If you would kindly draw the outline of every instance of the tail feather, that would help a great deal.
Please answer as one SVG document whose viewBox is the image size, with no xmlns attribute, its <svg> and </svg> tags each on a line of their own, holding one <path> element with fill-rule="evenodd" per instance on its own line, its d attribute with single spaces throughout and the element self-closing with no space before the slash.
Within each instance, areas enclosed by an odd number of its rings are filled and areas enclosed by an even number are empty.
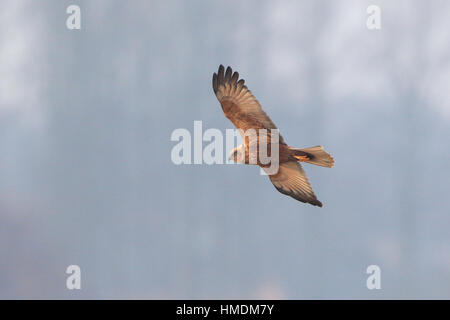
<svg viewBox="0 0 450 320">
<path fill-rule="evenodd" d="M 291 150 L 294 151 L 294 156 L 298 161 L 305 162 L 316 165 L 330 168 L 334 166 L 334 161 L 333 157 L 324 150 L 322 146 L 316 146 L 310 148 L 296 149 L 292 148 Z"/>
</svg>

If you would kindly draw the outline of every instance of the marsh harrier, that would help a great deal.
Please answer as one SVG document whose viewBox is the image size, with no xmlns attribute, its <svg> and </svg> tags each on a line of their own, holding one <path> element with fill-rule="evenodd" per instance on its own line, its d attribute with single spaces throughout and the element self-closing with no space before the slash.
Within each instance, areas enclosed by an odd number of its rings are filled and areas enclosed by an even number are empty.
<svg viewBox="0 0 450 320">
<path fill-rule="evenodd" d="M 229 67 L 225 70 L 221 64 L 217 73 L 214 73 L 212 81 L 213 89 L 225 115 L 241 133 L 243 139 L 244 143 L 231 151 L 230 158 L 238 163 L 258 165 L 267 172 L 267 164 L 259 160 L 259 153 L 255 154 L 255 149 L 249 148 L 250 143 L 248 137 L 242 134 L 251 128 L 256 131 L 257 144 L 263 140 L 270 153 L 271 138 L 277 128 L 264 111 L 259 103 L 244 83 L 244 79 L 239 79 L 239 74 Z M 304 162 L 330 168 L 334 165 L 334 160 L 321 146 L 299 149 L 288 146 L 281 135 L 279 135 L 278 148 L 278 171 L 273 174 L 268 174 L 271 181 L 278 191 L 302 202 L 322 207 L 322 203 L 316 197 L 300 163 Z M 266 129 L 264 134 L 268 136 L 261 140 L 260 129 Z M 249 161 L 254 156 L 256 161 Z"/>
</svg>

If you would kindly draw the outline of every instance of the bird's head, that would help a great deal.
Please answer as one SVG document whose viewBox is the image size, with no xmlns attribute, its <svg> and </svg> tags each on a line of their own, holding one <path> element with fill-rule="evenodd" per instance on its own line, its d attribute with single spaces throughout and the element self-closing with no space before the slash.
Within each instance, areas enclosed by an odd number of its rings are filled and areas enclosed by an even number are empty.
<svg viewBox="0 0 450 320">
<path fill-rule="evenodd" d="M 244 145 L 242 144 L 236 148 L 233 149 L 229 154 L 228 159 L 229 161 L 233 161 L 236 163 L 244 164 L 245 162 L 245 158 Z"/>
</svg>

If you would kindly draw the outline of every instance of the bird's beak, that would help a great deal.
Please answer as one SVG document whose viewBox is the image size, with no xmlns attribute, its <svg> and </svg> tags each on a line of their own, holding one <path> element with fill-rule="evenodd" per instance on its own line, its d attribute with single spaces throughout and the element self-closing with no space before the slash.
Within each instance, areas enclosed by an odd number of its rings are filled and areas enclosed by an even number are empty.
<svg viewBox="0 0 450 320">
<path fill-rule="evenodd" d="M 234 157 L 233 154 L 234 156 L 234 151 L 233 151 L 229 153 L 228 157 L 228 161 L 234 161 Z"/>
</svg>

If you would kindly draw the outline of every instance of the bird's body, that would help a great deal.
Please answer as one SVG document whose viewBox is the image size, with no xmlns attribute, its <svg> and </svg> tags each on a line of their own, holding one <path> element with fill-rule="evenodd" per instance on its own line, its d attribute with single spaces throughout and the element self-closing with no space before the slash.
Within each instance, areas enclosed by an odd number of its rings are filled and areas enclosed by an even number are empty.
<svg viewBox="0 0 450 320">
<path fill-rule="evenodd" d="M 249 141 L 250 139 L 246 137 L 245 142 L 239 147 L 234 149 L 232 153 L 232 158 L 234 162 L 243 164 L 252 165 L 257 165 L 263 168 L 271 165 L 263 161 L 260 154 L 259 145 L 263 143 L 261 143 L 259 137 L 256 137 L 255 149 L 251 149 Z M 278 144 L 279 152 L 278 161 L 280 164 L 285 162 L 292 161 L 300 161 L 297 159 L 301 156 L 296 154 L 295 150 L 284 144 Z M 271 154 L 271 146 L 269 142 L 266 147 L 268 156 L 272 155 Z"/>
<path fill-rule="evenodd" d="M 221 105 L 225 116 L 240 130 L 244 143 L 231 152 L 232 159 L 238 163 L 258 165 L 264 169 L 277 190 L 300 201 L 321 207 L 322 203 L 317 199 L 299 162 L 305 162 L 326 167 L 331 167 L 335 164 L 333 158 L 320 146 L 302 149 L 293 148 L 287 145 L 275 125 L 263 110 L 259 103 L 245 85 L 243 79 L 239 80 L 239 74 L 228 67 L 226 71 L 221 64 L 217 73 L 213 74 L 213 89 Z M 270 164 L 261 157 L 260 148 L 264 148 L 270 158 L 273 145 L 278 149 L 277 161 L 279 166 L 277 172 L 268 171 Z"/>
</svg>

